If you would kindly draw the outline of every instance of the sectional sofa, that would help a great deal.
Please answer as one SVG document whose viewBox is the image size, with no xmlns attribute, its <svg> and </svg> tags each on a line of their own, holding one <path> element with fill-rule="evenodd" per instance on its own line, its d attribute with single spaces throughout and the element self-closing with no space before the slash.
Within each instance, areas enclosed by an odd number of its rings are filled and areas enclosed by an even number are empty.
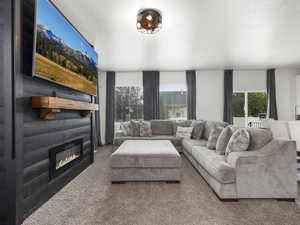
<svg viewBox="0 0 300 225">
<path fill-rule="evenodd" d="M 119 146 L 126 140 L 170 140 L 179 152 L 182 152 L 191 163 L 211 187 L 220 199 L 227 200 L 249 198 L 273 198 L 278 199 L 293 200 L 297 197 L 296 160 L 296 142 L 289 140 L 273 139 L 272 132 L 268 129 L 247 128 L 250 135 L 250 144 L 246 152 L 233 152 L 226 156 L 217 154 L 216 151 L 207 148 L 207 142 L 210 134 L 213 129 L 221 126 L 226 127 L 228 124 L 221 122 L 205 121 L 205 127 L 201 139 L 182 139 L 175 136 L 177 126 L 190 126 L 192 121 L 181 121 L 179 125 L 177 122 L 166 120 L 151 120 L 152 137 L 140 137 L 124 136 L 122 131 L 117 131 L 114 143 L 116 149 Z"/>
</svg>

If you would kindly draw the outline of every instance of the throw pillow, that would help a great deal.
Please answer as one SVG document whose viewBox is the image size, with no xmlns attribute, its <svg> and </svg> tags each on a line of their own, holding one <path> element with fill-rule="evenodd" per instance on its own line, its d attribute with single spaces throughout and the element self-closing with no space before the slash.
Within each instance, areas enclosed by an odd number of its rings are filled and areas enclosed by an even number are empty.
<svg viewBox="0 0 300 225">
<path fill-rule="evenodd" d="M 190 139 L 192 134 L 193 128 L 194 127 L 182 127 L 178 126 L 177 128 L 176 137 L 179 138 L 185 138 Z"/>
<path fill-rule="evenodd" d="M 217 141 L 221 133 L 224 128 L 222 127 L 215 127 L 215 129 L 214 127 L 210 133 L 207 143 L 207 148 L 213 150 L 217 149 L 216 148 Z"/>
<path fill-rule="evenodd" d="M 248 149 L 250 142 L 250 137 L 249 133 L 246 128 L 240 128 L 233 133 L 232 137 L 231 137 L 227 146 L 225 155 L 227 156 L 232 152 L 240 152 L 245 151 Z"/>
<path fill-rule="evenodd" d="M 193 139 L 195 139 L 200 140 L 202 136 L 205 126 L 205 121 L 196 121 L 196 120 L 192 122 L 191 127 L 193 127 L 192 138 Z"/>
<path fill-rule="evenodd" d="M 132 136 L 131 124 L 129 120 L 128 122 L 122 122 L 120 126 L 122 131 L 123 131 L 125 137 L 126 136 Z"/>
<path fill-rule="evenodd" d="M 178 133 L 177 132 L 177 127 L 190 127 L 192 122 L 191 120 L 182 120 L 178 121 L 174 121 L 173 128 L 174 134 Z"/>
<path fill-rule="evenodd" d="M 148 121 L 141 121 L 140 124 L 140 136 L 143 137 L 148 137 L 152 136 L 152 134 L 151 123 Z"/>
<path fill-rule="evenodd" d="M 133 137 L 137 137 L 140 136 L 140 122 L 135 120 L 132 120 L 130 121 L 131 125 L 132 135 Z"/>
<path fill-rule="evenodd" d="M 229 124 L 225 122 L 210 121 L 206 121 L 205 126 L 205 128 L 203 134 L 203 138 L 207 140 L 208 140 L 210 134 L 213 129 L 213 128 L 218 127 L 227 127 Z"/>
<path fill-rule="evenodd" d="M 216 153 L 220 155 L 225 155 L 226 149 L 230 139 L 232 135 L 238 128 L 233 126 L 228 126 L 223 129 L 217 141 L 216 148 Z"/>
</svg>

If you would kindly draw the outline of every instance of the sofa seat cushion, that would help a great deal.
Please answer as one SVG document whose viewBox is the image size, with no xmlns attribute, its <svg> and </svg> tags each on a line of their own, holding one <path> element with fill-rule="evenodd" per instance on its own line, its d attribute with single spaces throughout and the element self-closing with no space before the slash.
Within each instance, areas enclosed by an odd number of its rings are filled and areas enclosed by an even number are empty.
<svg viewBox="0 0 300 225">
<path fill-rule="evenodd" d="M 143 137 L 137 137 L 127 136 L 119 137 L 115 137 L 114 141 L 114 145 L 119 146 L 125 141 L 128 140 L 167 140 L 171 141 L 174 146 L 181 146 L 181 139 L 174 136 L 162 135 L 157 135 L 159 136 Z"/>
<path fill-rule="evenodd" d="M 174 147 L 169 141 L 161 140 L 152 141 L 142 140 L 130 140 L 123 143 L 111 156 L 111 167 L 114 168 L 181 168 L 181 157 L 178 152 Z"/>
<path fill-rule="evenodd" d="M 200 146 L 194 146 L 192 149 L 191 154 L 194 159 L 213 177 L 221 183 L 225 184 L 234 183 L 236 179 L 235 168 L 231 167 L 226 161 L 226 159 L 224 155 L 220 155 L 216 154 L 216 151 L 207 149 L 206 147 Z"/>
<path fill-rule="evenodd" d="M 207 141 L 203 139 L 199 140 L 191 139 L 183 139 L 182 141 L 182 145 L 186 151 L 188 151 L 191 155 L 192 149 L 195 146 L 205 146 L 207 145 Z"/>
<path fill-rule="evenodd" d="M 250 144 L 248 150 L 257 150 L 263 147 L 269 143 L 273 138 L 273 136 L 272 131 L 268 130 L 269 129 L 253 128 L 247 128 L 248 133 L 249 131 L 250 137 Z"/>
</svg>

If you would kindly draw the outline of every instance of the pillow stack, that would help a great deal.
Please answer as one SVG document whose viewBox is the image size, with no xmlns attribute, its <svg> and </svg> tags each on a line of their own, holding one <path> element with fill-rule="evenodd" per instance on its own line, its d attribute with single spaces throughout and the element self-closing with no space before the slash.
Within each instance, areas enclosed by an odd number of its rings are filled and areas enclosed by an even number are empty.
<svg viewBox="0 0 300 225">
<path fill-rule="evenodd" d="M 231 152 L 236 152 L 247 151 L 250 144 L 250 135 L 247 129 L 245 128 L 239 128 L 232 126 L 228 126 L 224 128 L 222 127 L 216 127 L 211 130 L 208 140 L 207 144 L 207 148 L 212 150 L 216 150 L 216 154 L 228 156 Z"/>
<path fill-rule="evenodd" d="M 174 132 L 177 138 L 184 138 L 200 140 L 203 134 L 205 126 L 205 121 L 199 120 L 187 120 L 185 121 L 175 121 L 174 124 Z"/>
<path fill-rule="evenodd" d="M 217 141 L 216 146 L 216 153 L 220 155 L 225 155 L 226 149 L 230 139 L 233 134 L 238 128 L 233 126 L 227 126 L 227 127 L 223 129 Z"/>
<path fill-rule="evenodd" d="M 148 121 L 144 121 L 132 120 L 130 121 L 121 123 L 121 128 L 124 133 L 125 136 L 140 137 L 151 137 L 152 135 L 151 123 Z"/>
</svg>

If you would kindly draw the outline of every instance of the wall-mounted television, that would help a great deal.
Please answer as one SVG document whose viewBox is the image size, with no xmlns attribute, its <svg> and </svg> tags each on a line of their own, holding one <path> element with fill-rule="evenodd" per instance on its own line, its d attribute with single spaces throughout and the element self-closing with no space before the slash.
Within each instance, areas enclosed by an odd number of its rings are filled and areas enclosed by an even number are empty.
<svg viewBox="0 0 300 225">
<path fill-rule="evenodd" d="M 33 75 L 86 93 L 93 95 L 97 95 L 98 55 L 92 46 L 88 42 L 62 14 L 54 5 L 50 0 L 36 0 L 36 18 L 34 54 L 33 69 Z"/>
</svg>

